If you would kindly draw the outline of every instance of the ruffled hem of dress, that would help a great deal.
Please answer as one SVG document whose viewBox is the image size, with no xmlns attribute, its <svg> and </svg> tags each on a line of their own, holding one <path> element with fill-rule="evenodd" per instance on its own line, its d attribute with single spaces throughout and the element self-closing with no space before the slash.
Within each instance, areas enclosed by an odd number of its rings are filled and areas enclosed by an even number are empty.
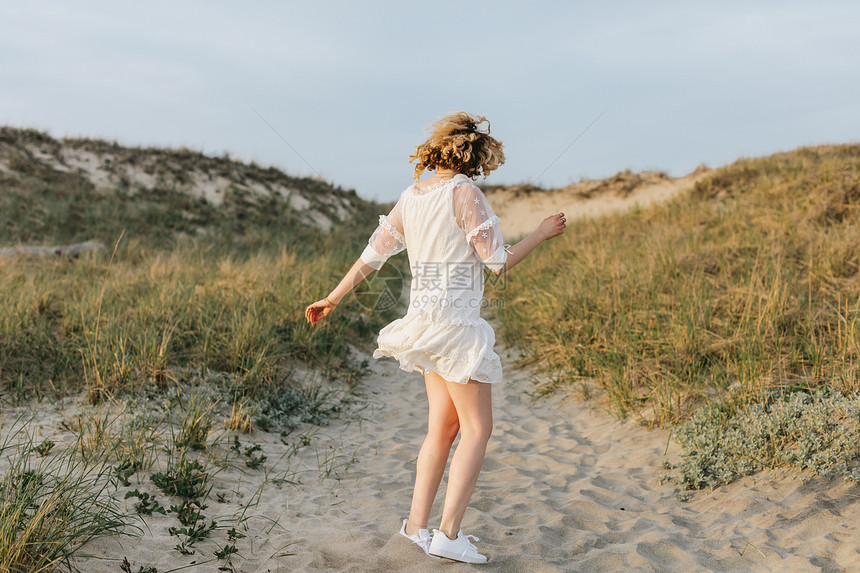
<svg viewBox="0 0 860 573">
<path fill-rule="evenodd" d="M 495 339 L 492 327 L 481 318 L 472 324 L 452 325 L 433 320 L 424 320 L 421 314 L 412 312 L 400 319 L 394 321 L 380 331 L 377 348 L 373 354 L 374 358 L 391 357 L 399 361 L 401 369 L 408 372 L 432 370 L 447 380 L 464 384 L 471 379 L 487 383 L 500 382 L 502 377 L 501 361 L 493 349 Z"/>
<path fill-rule="evenodd" d="M 399 355 L 395 352 L 378 348 L 373 353 L 373 357 L 377 359 L 384 357 L 393 358 L 398 360 L 400 369 L 407 372 L 419 371 L 423 373 L 427 371 L 434 372 L 447 381 L 463 384 L 467 384 L 470 379 L 483 383 L 494 384 L 501 381 L 501 368 L 499 363 L 498 368 L 499 372 L 497 376 L 490 374 L 477 371 L 461 377 L 457 379 L 439 368 L 437 364 L 430 360 L 412 359 Z M 491 362 L 490 369 L 495 370 L 492 358 L 482 357 L 482 361 Z M 498 360 L 497 354 L 495 359 Z"/>
</svg>

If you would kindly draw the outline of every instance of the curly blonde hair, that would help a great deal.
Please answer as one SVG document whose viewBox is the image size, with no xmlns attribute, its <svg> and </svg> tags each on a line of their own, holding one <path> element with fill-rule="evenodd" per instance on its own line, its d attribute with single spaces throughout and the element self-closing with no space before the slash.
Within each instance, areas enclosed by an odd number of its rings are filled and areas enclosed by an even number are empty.
<svg viewBox="0 0 860 573">
<path fill-rule="evenodd" d="M 432 131 L 428 139 L 422 144 L 416 147 L 414 154 L 410 156 L 410 162 L 417 160 L 414 172 L 414 179 L 418 180 L 420 176 L 425 170 L 452 169 L 473 179 L 479 175 L 486 176 L 505 162 L 502 143 L 490 136 L 490 125 L 484 116 L 472 116 L 464 111 L 450 113 L 443 117 L 432 125 Z M 486 130 L 479 129 L 479 124 L 487 123 Z"/>
</svg>

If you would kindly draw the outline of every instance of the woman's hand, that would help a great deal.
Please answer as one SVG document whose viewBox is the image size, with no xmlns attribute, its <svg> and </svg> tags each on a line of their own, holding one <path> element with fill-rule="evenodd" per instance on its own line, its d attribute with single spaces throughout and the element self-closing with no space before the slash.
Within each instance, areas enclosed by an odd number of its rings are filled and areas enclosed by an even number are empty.
<svg viewBox="0 0 860 573">
<path fill-rule="evenodd" d="M 544 240 L 550 239 L 562 234 L 564 232 L 566 225 L 566 218 L 563 212 L 548 217 L 543 220 L 538 227 L 538 232 L 542 235 Z"/>
<path fill-rule="evenodd" d="M 337 305 L 331 302 L 326 298 L 325 298 L 310 305 L 306 308 L 305 315 L 307 320 L 311 325 L 315 325 L 318 321 L 332 313 Z"/>
</svg>

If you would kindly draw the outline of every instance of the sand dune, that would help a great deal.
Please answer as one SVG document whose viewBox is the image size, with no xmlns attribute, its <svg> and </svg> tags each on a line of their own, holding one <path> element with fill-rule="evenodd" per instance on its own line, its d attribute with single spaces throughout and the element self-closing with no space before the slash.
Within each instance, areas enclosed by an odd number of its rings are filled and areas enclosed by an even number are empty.
<svg viewBox="0 0 860 573">
<path fill-rule="evenodd" d="M 632 420 L 622 423 L 569 397 L 558 396 L 533 402 L 529 397 L 531 371 L 512 368 L 513 353 L 501 350 L 507 380 L 494 388 L 495 430 L 475 495 L 464 521 L 464 530 L 481 538 L 480 547 L 491 557 L 485 566 L 433 561 L 396 532 L 408 511 L 416 456 L 426 426 L 423 382 L 419 373 L 405 374 L 390 360 L 372 362 L 373 373 L 364 381 L 368 401 L 321 431 L 290 465 L 302 482 L 300 487 L 265 485 L 261 491 L 262 475 L 219 474 L 219 487 L 229 498 L 224 510 L 260 496 L 260 503 L 250 509 L 250 536 L 237 543 L 241 558 L 234 560 L 235 571 L 408 571 L 471 570 L 523 572 L 586 571 L 849 571 L 857 567 L 860 514 L 860 487 L 816 478 L 805 484 L 794 470 L 750 477 L 711 492 L 700 492 L 688 503 L 677 501 L 673 485 L 658 483 L 668 436 L 663 430 L 648 431 Z M 167 534 L 167 523 L 152 523 L 142 539 L 98 540 L 89 551 L 115 556 L 127 555 L 136 571 L 139 565 L 154 565 L 160 572 L 207 559 L 202 554 L 184 557 L 171 549 L 176 540 Z M 264 444 L 269 460 L 277 460 L 286 448 L 273 434 L 257 434 L 252 441 Z M 116 571 L 116 563 L 93 561 L 84 564 L 85 571 Z M 430 524 L 438 523 L 442 497 L 441 491 Z M 273 465 L 269 479 L 279 472 Z"/>
<path fill-rule="evenodd" d="M 510 186 L 506 188 L 489 188 L 487 195 L 492 207 L 501 220 L 500 228 L 506 240 L 514 240 L 534 230 L 543 218 L 554 213 L 564 212 L 569 220 L 597 217 L 627 210 L 636 206 L 643 207 L 667 200 L 689 189 L 710 170 L 701 168 L 686 176 L 673 179 L 663 174 L 651 172 L 637 173 L 624 172 L 608 179 L 582 182 L 559 189 L 539 190 L 521 186 Z"/>
</svg>

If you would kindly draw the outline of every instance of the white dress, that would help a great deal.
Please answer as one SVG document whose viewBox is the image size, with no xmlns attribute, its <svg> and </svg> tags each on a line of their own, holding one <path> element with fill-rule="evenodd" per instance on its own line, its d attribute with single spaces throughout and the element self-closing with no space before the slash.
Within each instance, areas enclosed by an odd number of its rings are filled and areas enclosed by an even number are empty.
<svg viewBox="0 0 860 573">
<path fill-rule="evenodd" d="M 502 371 L 499 357 L 494 351 L 495 335 L 493 329 L 480 315 L 484 285 L 483 265 L 495 271 L 504 267 L 508 252 L 499 229 L 499 221 L 480 189 L 464 174 L 421 189 L 411 186 L 404 190 L 389 216 L 380 215 L 380 222 L 360 258 L 375 269 L 380 268 L 387 258 L 406 249 L 412 273 L 409 308 L 405 316 L 385 326 L 379 333 L 374 358 L 392 357 L 398 360 L 403 371 L 434 371 L 446 380 L 466 384 L 470 378 L 480 382 L 493 383 L 501 381 Z"/>
</svg>

